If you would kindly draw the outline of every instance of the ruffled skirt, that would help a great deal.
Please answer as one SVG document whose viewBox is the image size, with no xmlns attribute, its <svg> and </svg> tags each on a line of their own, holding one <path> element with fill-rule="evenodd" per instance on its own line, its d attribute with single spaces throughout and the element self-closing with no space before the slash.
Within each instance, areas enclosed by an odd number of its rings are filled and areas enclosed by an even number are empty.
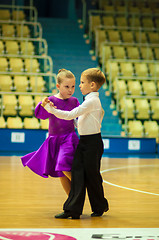
<svg viewBox="0 0 159 240">
<path fill-rule="evenodd" d="M 35 173 L 45 178 L 46 178 L 50 175 L 52 177 L 60 177 L 64 176 L 63 171 L 71 171 L 75 151 L 79 141 L 77 134 L 75 132 L 71 132 L 71 133 L 63 135 L 49 135 L 49 137 L 48 137 L 37 151 L 29 153 L 21 158 L 23 166 L 27 166 L 28 167 Z"/>
</svg>

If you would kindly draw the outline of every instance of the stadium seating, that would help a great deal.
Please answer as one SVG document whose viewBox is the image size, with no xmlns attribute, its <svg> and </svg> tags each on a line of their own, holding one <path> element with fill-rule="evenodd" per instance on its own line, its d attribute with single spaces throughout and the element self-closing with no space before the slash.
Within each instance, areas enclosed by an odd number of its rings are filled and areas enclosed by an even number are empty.
<svg viewBox="0 0 159 240">
<path fill-rule="evenodd" d="M 144 120 L 149 119 L 150 115 L 150 111 L 149 104 L 147 99 L 135 99 L 136 113 L 137 113 L 136 116 L 137 119 Z"/>
<path fill-rule="evenodd" d="M 132 120 L 128 121 L 128 135 L 131 137 L 143 137 L 144 135 L 142 123 L 140 120 Z"/>
<path fill-rule="evenodd" d="M 120 101 L 120 114 L 122 119 L 125 119 L 123 118 L 127 117 L 127 119 L 134 119 L 135 114 L 134 116 L 135 111 L 134 104 L 132 99 L 123 99 L 123 97 Z"/>
<path fill-rule="evenodd" d="M 15 95 L 3 95 L 2 101 L 3 105 L 3 115 L 6 116 L 16 116 L 17 114 L 17 100 Z"/>
<path fill-rule="evenodd" d="M 22 129 L 23 127 L 22 119 L 21 118 L 17 116 L 18 117 L 8 117 L 7 120 L 7 127 L 13 129 L 11 128 L 16 129 Z"/>
<path fill-rule="evenodd" d="M 6 91 L 11 92 L 9 91 L 13 90 L 12 80 L 11 76 L 7 75 L 0 75 L 0 91 Z"/>
<path fill-rule="evenodd" d="M 18 99 L 19 101 L 19 115 L 22 116 L 33 116 L 34 105 L 32 104 L 34 104 L 33 101 L 32 96 L 26 95 L 20 95 Z"/>
<path fill-rule="evenodd" d="M 158 141 L 159 133 L 159 129 L 158 125 L 156 121 L 144 121 L 145 134 L 147 137 L 156 138 L 157 138 Z"/>
<path fill-rule="evenodd" d="M 38 119 L 34 117 L 30 118 L 26 117 L 24 119 L 24 128 L 27 129 L 39 129 L 40 127 L 40 125 Z"/>
</svg>

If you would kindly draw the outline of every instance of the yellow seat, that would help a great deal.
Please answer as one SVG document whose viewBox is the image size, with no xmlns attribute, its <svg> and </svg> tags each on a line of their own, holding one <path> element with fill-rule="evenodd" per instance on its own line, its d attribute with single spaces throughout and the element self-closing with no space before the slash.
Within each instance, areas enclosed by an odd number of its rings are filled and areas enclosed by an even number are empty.
<svg viewBox="0 0 159 240">
<path fill-rule="evenodd" d="M 26 76 L 14 76 L 14 80 L 15 90 L 19 92 L 26 92 L 28 89 L 28 81 Z"/>
<path fill-rule="evenodd" d="M 2 41 L 0 39 L 0 54 L 3 54 L 4 52 L 4 46 Z"/>
<path fill-rule="evenodd" d="M 13 72 L 22 72 L 24 70 L 23 66 L 23 62 L 21 58 L 11 58 L 9 59 L 10 65 L 10 70 Z"/>
<path fill-rule="evenodd" d="M 143 17 L 142 19 L 142 23 L 144 28 L 154 28 L 154 26 L 153 22 L 152 17 Z"/>
<path fill-rule="evenodd" d="M 149 108 L 149 104 L 147 99 L 135 99 L 135 103 L 137 114 L 136 118 L 139 119 L 149 119 L 150 110 Z"/>
<path fill-rule="evenodd" d="M 119 73 L 119 70 L 118 63 L 116 62 L 106 62 L 106 71 L 109 77 L 109 81 L 111 78 L 112 82 Z"/>
<path fill-rule="evenodd" d="M 35 77 L 37 76 L 31 76 L 30 78 L 30 82 L 31 90 L 37 92 L 41 92 L 45 90 L 45 82 L 43 78 L 44 77 L 39 76 Z"/>
<path fill-rule="evenodd" d="M 152 119 L 155 120 L 159 120 L 159 100 L 157 99 L 150 99 L 150 103 L 152 114 Z"/>
<path fill-rule="evenodd" d="M 100 48 L 102 45 L 102 43 L 106 41 L 106 34 L 105 30 L 101 29 L 96 29 L 95 34 L 96 44 L 96 48 L 97 54 L 99 54 Z"/>
<path fill-rule="evenodd" d="M 120 42 L 120 38 L 119 31 L 115 30 L 109 30 L 108 32 L 107 30 L 109 41 L 112 42 Z"/>
<path fill-rule="evenodd" d="M 8 117 L 7 120 L 7 127 L 9 128 L 18 129 L 22 129 L 23 128 L 23 124 L 21 118 L 19 117 Z"/>
<path fill-rule="evenodd" d="M 103 22 L 104 26 L 114 26 L 115 25 L 114 20 L 115 19 L 111 16 L 103 16 Z"/>
<path fill-rule="evenodd" d="M 144 133 L 143 132 L 143 128 L 142 124 L 140 120 L 131 120 L 128 122 L 128 126 L 129 136 L 132 137 L 143 137 Z"/>
<path fill-rule="evenodd" d="M 42 120 L 42 118 L 40 121 L 41 129 L 48 130 L 49 126 L 49 119 Z"/>
<path fill-rule="evenodd" d="M 24 128 L 27 129 L 39 129 L 40 126 L 39 125 L 38 119 L 34 117 L 32 118 L 25 117 L 24 120 Z"/>
<path fill-rule="evenodd" d="M 3 107 L 3 115 L 6 116 L 10 115 L 12 116 L 16 116 L 17 114 L 17 100 L 15 95 L 14 94 L 12 95 L 3 95 L 2 99 Z"/>
<path fill-rule="evenodd" d="M 135 64 L 136 75 L 142 77 L 146 77 L 148 75 L 148 71 L 147 64 L 142 62 L 143 63 L 135 63 L 134 66 Z"/>
<path fill-rule="evenodd" d="M 140 58 L 139 51 L 137 47 L 127 47 L 128 58 L 129 57 L 131 59 L 139 59 Z"/>
<path fill-rule="evenodd" d="M 101 22 L 100 15 L 90 15 L 90 20 L 89 18 L 90 24 L 90 28 L 91 32 L 95 32 L 95 29 L 96 27 L 101 25 Z"/>
<path fill-rule="evenodd" d="M 159 48 L 154 48 L 155 57 L 158 61 L 159 59 Z"/>
<path fill-rule="evenodd" d="M 128 86 L 128 88 L 129 94 L 133 95 L 137 95 L 135 96 L 140 95 L 142 94 L 142 90 L 140 82 L 136 80 L 129 80 L 127 84 Z"/>
<path fill-rule="evenodd" d="M 159 40 L 159 33 L 155 32 L 148 32 L 147 35 L 148 33 L 149 42 L 153 44 L 158 44 Z"/>
<path fill-rule="evenodd" d="M 145 134 L 147 137 L 154 138 L 158 139 L 159 135 L 159 129 L 158 125 L 156 121 L 144 121 Z"/>
<path fill-rule="evenodd" d="M 0 20 L 10 20 L 11 17 L 10 12 L 8 9 L 0 9 Z"/>
<path fill-rule="evenodd" d="M 21 21 L 25 20 L 25 14 L 23 10 L 13 10 L 12 13 L 12 19 L 17 21 Z"/>
<path fill-rule="evenodd" d="M 105 63 L 107 60 L 112 58 L 112 51 L 110 46 L 102 45 L 100 45 L 99 58 L 99 62 L 102 63 L 103 59 Z M 104 56 L 104 60 L 103 58 Z"/>
<path fill-rule="evenodd" d="M 121 74 L 125 76 L 132 76 L 134 73 L 133 67 L 132 63 L 126 62 L 121 62 L 120 64 L 121 70 Z"/>
<path fill-rule="evenodd" d="M 5 120 L 3 116 L 0 116 L 0 128 L 6 128 L 6 124 Z"/>
<path fill-rule="evenodd" d="M 17 37 L 30 37 L 30 31 L 28 26 L 26 25 L 17 25 L 16 30 L 17 28 Z"/>
<path fill-rule="evenodd" d="M 125 81 L 123 80 L 119 80 L 117 81 L 113 81 L 113 91 L 115 95 L 115 99 L 117 96 L 120 100 L 123 96 L 125 96 L 127 92 L 127 86 Z"/>
<path fill-rule="evenodd" d="M 29 58 L 31 59 L 25 59 L 24 62 L 25 66 L 25 70 L 28 72 L 39 72 L 40 71 L 39 67 L 39 63 L 37 59 Z"/>
<path fill-rule="evenodd" d="M 152 81 L 143 81 L 142 83 L 144 94 L 148 95 L 149 96 L 153 96 L 157 95 L 157 91 L 156 88 L 155 83 L 152 79 Z"/>
<path fill-rule="evenodd" d="M 139 18 L 134 16 L 135 17 L 130 17 L 129 19 L 129 23 L 131 27 L 141 27 L 140 19 Z M 134 8 L 137 9 L 139 12 L 139 9 L 138 8 Z M 131 9 L 130 11 L 132 12 Z"/>
<path fill-rule="evenodd" d="M 113 50 L 115 58 L 121 59 L 125 58 L 125 50 L 123 46 L 113 46 Z"/>
<path fill-rule="evenodd" d="M 26 55 L 34 55 L 34 46 L 32 42 L 26 41 L 21 41 L 20 44 L 21 54 Z"/>
<path fill-rule="evenodd" d="M 8 71 L 8 62 L 6 58 L 0 57 L 0 71 L 4 71 L 4 72 Z"/>
<path fill-rule="evenodd" d="M 127 27 L 128 25 L 128 23 L 126 17 L 122 17 L 118 16 L 120 17 L 116 17 L 116 20 L 117 26 Z"/>
<path fill-rule="evenodd" d="M 19 98 L 19 109 L 20 107 L 19 115 L 22 116 L 33 116 L 33 112 L 34 108 L 32 96 L 22 95 L 20 95 Z"/>
<path fill-rule="evenodd" d="M 41 102 L 44 97 L 44 96 L 40 96 L 36 95 L 34 98 L 35 104 L 36 107 L 38 103 Z M 47 96 L 45 96 L 45 97 L 46 97 Z"/>
<path fill-rule="evenodd" d="M 5 41 L 6 46 L 6 50 L 8 54 L 19 54 L 19 49 L 18 42 L 16 41 Z"/>
<path fill-rule="evenodd" d="M 14 25 L 7 24 L 3 24 L 2 27 L 2 36 L 5 37 L 14 37 L 15 35 L 15 30 Z"/>
<path fill-rule="evenodd" d="M 126 43 L 133 43 L 134 41 L 134 35 L 132 31 L 123 31 L 125 30 L 121 31 L 122 41 Z"/>
<path fill-rule="evenodd" d="M 153 52 L 151 47 L 141 47 L 140 49 L 142 57 L 142 58 L 146 60 L 146 59 L 149 60 L 153 60 L 154 59 Z"/>
<path fill-rule="evenodd" d="M 157 63 L 150 63 L 148 64 L 150 72 L 150 73 L 152 77 L 159 77 L 159 64 Z"/>
<path fill-rule="evenodd" d="M 134 104 L 132 99 L 123 99 L 123 97 L 120 101 L 120 109 L 121 117 L 123 120 L 126 116 L 127 118 L 128 119 L 134 119 Z"/>
<path fill-rule="evenodd" d="M 145 32 L 136 32 L 135 34 L 136 42 L 141 43 L 147 43 L 148 42 L 147 37 Z"/>
<path fill-rule="evenodd" d="M 13 88 L 12 84 L 12 80 L 11 76 L 7 75 L 0 75 L 0 91 L 11 91 Z"/>
</svg>

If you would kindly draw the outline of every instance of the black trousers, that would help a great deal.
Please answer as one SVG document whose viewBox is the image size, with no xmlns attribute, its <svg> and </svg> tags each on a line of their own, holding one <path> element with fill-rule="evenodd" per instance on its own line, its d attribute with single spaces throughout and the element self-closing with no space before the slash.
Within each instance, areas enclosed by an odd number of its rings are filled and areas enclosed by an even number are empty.
<svg viewBox="0 0 159 240">
<path fill-rule="evenodd" d="M 80 136 L 79 144 L 78 144 L 74 158 L 72 169 L 72 173 L 71 190 L 68 198 L 64 204 L 63 209 L 70 212 L 81 215 L 82 214 L 85 198 L 87 188 L 87 190 L 92 212 L 101 213 L 105 212 L 103 211 L 108 209 L 108 202 L 106 198 L 104 198 L 104 193 L 102 183 L 103 181 L 100 172 L 101 159 L 103 152 L 103 143 L 100 132 L 99 134 Z"/>
</svg>

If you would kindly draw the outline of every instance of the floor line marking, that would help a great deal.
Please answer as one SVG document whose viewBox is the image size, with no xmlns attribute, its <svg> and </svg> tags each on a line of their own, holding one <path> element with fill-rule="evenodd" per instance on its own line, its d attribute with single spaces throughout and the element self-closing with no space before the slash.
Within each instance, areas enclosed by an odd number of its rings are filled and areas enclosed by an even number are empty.
<svg viewBox="0 0 159 240">
<path fill-rule="evenodd" d="M 122 188 L 128 190 L 137 192 L 151 195 L 159 196 L 159 194 L 155 193 L 148 192 L 144 191 L 131 188 L 126 187 L 112 183 L 105 180 L 103 180 L 103 182 L 109 185 L 111 185 L 115 187 Z M 137 165 L 133 166 L 135 165 L 131 165 L 129 166 L 120 167 L 116 168 L 113 168 L 105 170 L 102 170 L 101 173 L 103 173 L 113 171 L 120 170 L 128 168 L 143 167 L 154 167 L 154 165 Z M 155 166 L 159 166 L 159 165 L 155 165 Z"/>
</svg>

